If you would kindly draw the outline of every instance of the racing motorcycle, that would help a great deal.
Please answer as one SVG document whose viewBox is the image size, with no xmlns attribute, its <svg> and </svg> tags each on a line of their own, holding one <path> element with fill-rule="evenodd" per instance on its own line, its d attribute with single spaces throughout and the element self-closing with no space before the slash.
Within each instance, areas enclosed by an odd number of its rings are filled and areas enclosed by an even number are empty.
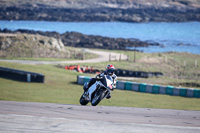
<svg viewBox="0 0 200 133">
<path fill-rule="evenodd" d="M 87 105 L 90 101 L 91 103 L 91 105 L 94 106 L 98 105 L 100 102 L 102 100 L 109 95 L 110 95 L 110 94 L 113 89 L 113 80 L 111 76 L 107 75 L 102 75 L 104 76 L 98 75 L 96 77 L 96 81 L 89 89 L 88 87 L 88 91 L 83 93 L 80 99 L 80 104 L 83 105 Z M 88 82 L 85 83 L 83 88 L 87 86 L 88 84 Z"/>
</svg>

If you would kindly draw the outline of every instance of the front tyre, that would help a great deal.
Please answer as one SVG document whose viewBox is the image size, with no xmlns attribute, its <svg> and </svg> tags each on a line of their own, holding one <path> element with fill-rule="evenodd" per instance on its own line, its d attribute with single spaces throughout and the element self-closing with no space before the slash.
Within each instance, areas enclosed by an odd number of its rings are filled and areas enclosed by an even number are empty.
<svg viewBox="0 0 200 133">
<path fill-rule="evenodd" d="M 83 105 L 87 105 L 89 101 L 84 99 L 83 94 L 80 99 L 80 104 Z"/>
<path fill-rule="evenodd" d="M 92 106 L 95 106 L 100 103 L 100 102 L 103 98 L 103 90 L 101 89 L 99 89 L 95 94 L 91 102 Z"/>
</svg>

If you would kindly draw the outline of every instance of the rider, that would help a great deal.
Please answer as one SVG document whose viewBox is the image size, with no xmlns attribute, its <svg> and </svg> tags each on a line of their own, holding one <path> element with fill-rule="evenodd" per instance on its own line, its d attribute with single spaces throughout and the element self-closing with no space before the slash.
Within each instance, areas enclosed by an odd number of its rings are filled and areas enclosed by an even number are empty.
<svg viewBox="0 0 200 133">
<path fill-rule="evenodd" d="M 107 65 L 106 70 L 100 74 L 96 76 L 98 76 L 101 75 L 99 76 L 107 75 L 111 76 L 113 80 L 113 88 L 116 88 L 116 85 L 117 77 L 114 73 L 115 69 L 114 65 L 110 64 L 111 65 Z M 87 86 L 84 86 L 84 92 L 87 92 L 88 88 L 90 88 L 90 86 L 94 84 L 96 82 L 96 78 L 91 78 Z M 107 99 L 111 98 L 111 95 L 109 95 L 106 97 Z"/>
</svg>

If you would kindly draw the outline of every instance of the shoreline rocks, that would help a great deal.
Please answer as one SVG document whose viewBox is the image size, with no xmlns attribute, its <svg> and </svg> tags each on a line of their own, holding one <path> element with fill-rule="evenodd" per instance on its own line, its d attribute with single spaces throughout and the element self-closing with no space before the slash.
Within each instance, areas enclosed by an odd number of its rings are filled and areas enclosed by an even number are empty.
<svg viewBox="0 0 200 133">
<path fill-rule="evenodd" d="M 146 0 L 83 0 L 78 0 L 74 1 L 70 0 L 59 0 L 55 1 L 49 0 L 31 1 L 21 0 L 13 2 L 12 0 L 2 0 L 0 3 L 0 20 L 25 20 L 48 21 L 54 21 L 77 22 L 92 22 L 99 21 L 103 22 L 108 21 L 134 22 L 140 23 L 141 22 L 177 22 L 196 21 L 200 21 L 200 2 L 196 1 L 188 0 L 150 0 L 152 1 Z"/>
<path fill-rule="evenodd" d="M 44 32 L 40 31 L 24 30 L 19 30 L 13 31 L 5 29 L 3 30 L 0 29 L 0 33 L 20 33 L 33 34 L 37 35 L 38 34 L 44 36 L 52 37 L 58 39 L 59 39 L 63 42 L 64 46 L 78 47 L 91 48 L 107 49 L 112 50 L 128 50 L 127 47 L 139 47 L 158 46 L 162 46 L 162 44 L 149 42 L 145 41 L 141 41 L 137 39 L 131 39 L 117 38 L 101 37 L 103 36 L 86 35 L 81 33 L 75 32 L 68 32 L 61 34 L 60 34 L 56 32 Z"/>
<path fill-rule="evenodd" d="M 1 34 L 0 39 L 0 56 L 3 57 L 46 57 L 66 57 L 67 52 L 61 40 L 52 37 L 48 37 L 39 35 L 23 34 L 17 33 L 12 36 L 10 35 L 7 36 L 6 34 L 4 35 Z"/>
</svg>

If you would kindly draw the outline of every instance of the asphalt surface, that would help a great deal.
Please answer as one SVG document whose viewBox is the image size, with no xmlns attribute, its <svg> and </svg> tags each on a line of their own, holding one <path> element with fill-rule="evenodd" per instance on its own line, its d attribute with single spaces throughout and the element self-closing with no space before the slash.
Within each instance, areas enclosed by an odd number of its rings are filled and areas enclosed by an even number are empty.
<svg viewBox="0 0 200 133">
<path fill-rule="evenodd" d="M 40 132 L 45 133 L 66 132 L 79 133 L 88 132 L 92 133 L 95 132 L 99 133 L 105 132 L 114 133 L 147 133 L 153 133 L 157 132 L 168 133 L 200 133 L 200 111 L 182 110 L 159 109 L 143 108 L 123 107 L 93 106 L 69 105 L 65 104 L 41 103 L 20 102 L 4 101 L 0 101 L 0 133 L 31 132 L 31 133 Z"/>
</svg>

